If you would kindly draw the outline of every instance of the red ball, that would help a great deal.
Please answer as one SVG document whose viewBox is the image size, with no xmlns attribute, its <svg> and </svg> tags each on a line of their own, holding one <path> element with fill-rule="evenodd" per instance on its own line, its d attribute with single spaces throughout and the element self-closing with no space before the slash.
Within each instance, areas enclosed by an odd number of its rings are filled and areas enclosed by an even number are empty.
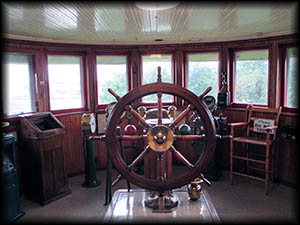
<svg viewBox="0 0 300 225">
<path fill-rule="evenodd" d="M 130 124 L 128 124 L 124 129 L 125 136 L 126 135 L 136 135 L 137 133 L 137 129 L 134 125 Z"/>
</svg>

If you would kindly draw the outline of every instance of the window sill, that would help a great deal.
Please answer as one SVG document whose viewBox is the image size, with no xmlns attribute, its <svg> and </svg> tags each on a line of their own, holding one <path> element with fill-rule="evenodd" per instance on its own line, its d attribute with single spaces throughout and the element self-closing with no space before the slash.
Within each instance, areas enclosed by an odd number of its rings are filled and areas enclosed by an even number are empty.
<svg viewBox="0 0 300 225">
<path fill-rule="evenodd" d="M 55 110 L 51 110 L 49 111 L 55 115 L 61 116 L 62 115 L 78 114 L 86 112 L 87 111 L 83 108 L 79 108 L 75 109 L 71 109 Z"/>
</svg>

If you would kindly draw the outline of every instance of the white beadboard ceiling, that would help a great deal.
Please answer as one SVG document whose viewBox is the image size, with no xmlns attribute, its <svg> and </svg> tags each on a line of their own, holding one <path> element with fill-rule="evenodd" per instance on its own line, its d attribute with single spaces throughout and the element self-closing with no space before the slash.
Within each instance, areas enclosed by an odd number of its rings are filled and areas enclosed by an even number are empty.
<svg viewBox="0 0 300 225">
<path fill-rule="evenodd" d="M 298 33 L 297 23 L 298 11 L 298 2 L 286 1 L 279 2 L 275 1 L 257 1 L 244 3 L 236 1 L 232 2 L 180 2 L 175 8 L 163 10 L 144 10 L 136 7 L 135 2 L 119 2 L 113 3 L 97 1 L 51 2 L 20 2 L 6 1 L 2 3 L 3 37 L 14 39 L 66 43 L 91 44 L 132 44 L 136 45 L 143 44 L 194 43 L 250 39 L 260 37 L 266 37 Z"/>
</svg>

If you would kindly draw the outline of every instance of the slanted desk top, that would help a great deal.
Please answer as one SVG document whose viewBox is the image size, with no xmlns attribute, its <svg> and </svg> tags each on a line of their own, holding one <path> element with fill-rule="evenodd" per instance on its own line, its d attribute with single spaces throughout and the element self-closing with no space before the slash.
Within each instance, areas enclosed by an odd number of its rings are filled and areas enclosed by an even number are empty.
<svg viewBox="0 0 300 225">
<path fill-rule="evenodd" d="M 104 223 L 135 222 L 166 222 L 170 223 L 175 222 L 188 223 L 186 222 L 209 223 L 222 223 L 206 190 L 202 190 L 201 197 L 195 201 L 190 200 L 186 189 L 177 189 L 173 190 L 173 194 L 178 196 L 179 201 L 178 206 L 172 209 L 170 213 L 153 213 L 151 209 L 145 206 L 144 201 L 149 193 L 149 191 L 142 189 L 132 189 L 129 193 L 127 189 L 120 189 L 115 192 L 111 202 L 104 217 Z"/>
</svg>

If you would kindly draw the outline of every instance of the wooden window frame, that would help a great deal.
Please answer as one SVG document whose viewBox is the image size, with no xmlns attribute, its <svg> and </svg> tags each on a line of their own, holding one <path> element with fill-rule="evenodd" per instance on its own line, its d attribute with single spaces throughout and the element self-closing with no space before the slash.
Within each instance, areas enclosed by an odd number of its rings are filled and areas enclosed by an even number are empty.
<svg viewBox="0 0 300 225">
<path fill-rule="evenodd" d="M 95 78 L 94 77 L 95 83 L 95 93 L 96 109 L 99 110 L 105 110 L 108 104 L 99 104 L 98 99 L 98 81 L 97 77 L 98 73 L 97 68 L 97 56 L 125 56 L 126 58 L 126 62 L 127 72 L 126 76 L 127 82 L 127 91 L 128 93 L 131 89 L 132 91 L 131 72 L 131 64 L 130 57 L 129 53 L 114 53 L 106 52 L 104 53 L 100 52 L 96 52 L 94 55 L 94 62 L 95 74 L 94 72 Z"/>
<path fill-rule="evenodd" d="M 46 66 L 47 76 L 48 94 L 49 110 L 54 114 L 70 113 L 75 112 L 83 112 L 87 110 L 87 105 L 88 101 L 87 94 L 87 71 L 86 54 L 82 52 L 76 52 L 70 51 L 72 52 L 66 51 L 48 51 L 46 55 Z M 81 62 L 82 72 L 81 77 L 82 75 L 82 89 L 83 101 L 83 107 L 77 108 L 65 109 L 51 110 L 50 88 L 49 80 L 48 61 L 48 56 L 77 56 L 81 57 Z"/>
<path fill-rule="evenodd" d="M 230 54 L 229 59 L 230 63 L 229 67 L 230 73 L 230 93 L 231 91 L 230 97 L 231 107 L 236 108 L 244 108 L 249 104 L 256 106 L 265 107 L 270 107 L 270 95 L 269 91 L 271 86 L 271 67 L 270 69 L 271 63 L 271 57 L 270 55 L 271 51 L 271 47 L 269 46 L 264 46 L 260 47 L 256 47 L 236 48 L 230 49 Z M 263 104 L 243 103 L 238 103 L 234 101 L 235 99 L 234 93 L 235 93 L 236 69 L 236 63 L 235 54 L 236 52 L 247 51 L 252 51 L 259 50 L 267 50 L 268 52 L 268 75 L 267 100 L 267 104 Z"/>
</svg>

